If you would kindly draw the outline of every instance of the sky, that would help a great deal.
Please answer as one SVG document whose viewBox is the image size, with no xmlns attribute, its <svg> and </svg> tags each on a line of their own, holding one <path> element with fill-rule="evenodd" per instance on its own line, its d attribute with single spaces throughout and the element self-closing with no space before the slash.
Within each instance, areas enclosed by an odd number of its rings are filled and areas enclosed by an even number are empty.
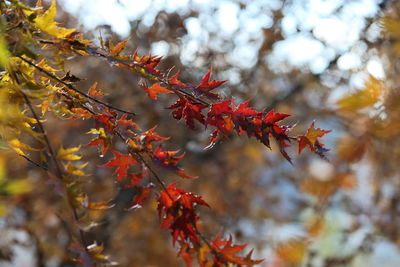
<svg viewBox="0 0 400 267">
<path fill-rule="evenodd" d="M 149 26 L 153 24 L 155 17 L 159 10 L 170 12 L 186 13 L 190 9 L 200 12 L 199 18 L 191 18 L 186 21 L 186 26 L 188 34 L 185 38 L 185 47 L 182 52 L 182 62 L 187 63 L 193 60 L 193 56 L 200 47 L 208 42 L 205 31 L 213 31 L 223 36 L 235 38 L 235 47 L 230 60 L 242 68 L 251 68 L 256 61 L 258 49 L 254 49 L 254 43 L 249 43 L 251 39 L 257 39 L 262 33 L 262 28 L 269 28 L 272 24 L 271 16 L 266 12 L 260 14 L 259 10 L 266 7 L 272 10 L 281 9 L 281 2 L 276 0 L 267 0 L 247 1 L 246 10 L 240 10 L 239 5 L 234 1 L 190 0 L 142 0 L 138 1 L 126 0 L 58 0 L 65 10 L 77 16 L 85 29 L 94 30 L 98 25 L 107 24 L 122 38 L 127 38 L 130 30 L 129 21 L 144 15 L 143 23 Z M 298 67 L 304 67 L 315 73 L 323 72 L 331 60 L 336 54 L 345 52 L 338 62 L 338 67 L 343 70 L 355 69 L 361 67 L 360 54 L 364 52 L 362 48 L 347 51 L 357 41 L 364 22 L 363 17 L 374 16 L 378 9 L 379 0 L 355 0 L 347 1 L 340 13 L 336 15 L 331 14 L 346 0 L 297 0 L 282 9 L 283 15 L 282 28 L 286 39 L 276 43 L 272 53 L 267 58 L 268 62 L 278 71 L 286 71 L 288 63 Z M 380 60 L 371 60 L 367 65 L 367 72 L 378 78 L 384 78 L 383 68 Z M 164 56 L 168 54 L 169 50 L 166 42 L 161 41 L 152 45 L 152 53 Z M 363 87 L 363 76 L 354 81 L 355 87 Z M 210 17 L 212 8 L 217 10 L 214 16 Z"/>
</svg>

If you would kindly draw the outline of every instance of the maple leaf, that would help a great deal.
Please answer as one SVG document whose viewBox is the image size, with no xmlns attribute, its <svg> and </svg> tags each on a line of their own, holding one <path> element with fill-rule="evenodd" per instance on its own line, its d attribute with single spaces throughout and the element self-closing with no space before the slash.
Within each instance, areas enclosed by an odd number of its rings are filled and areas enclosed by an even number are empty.
<svg viewBox="0 0 400 267">
<path fill-rule="evenodd" d="M 129 40 L 129 39 L 122 41 L 118 43 L 115 47 L 112 48 L 109 54 L 109 56 L 118 56 L 123 49 L 124 49 L 126 45 Z"/>
<path fill-rule="evenodd" d="M 128 121 L 127 116 L 127 115 L 126 113 L 122 115 L 120 119 L 115 122 L 120 126 L 128 128 L 129 127 L 136 128 L 134 129 L 140 130 L 140 127 L 136 123 L 129 119 Z"/>
<path fill-rule="evenodd" d="M 96 129 L 101 127 L 97 127 L 99 125 L 101 125 L 103 129 L 104 128 L 106 132 L 111 133 L 112 133 L 116 126 L 113 120 L 115 120 L 115 116 L 110 115 L 106 114 L 102 114 L 98 115 L 95 115 L 94 118 L 96 123 Z"/>
<path fill-rule="evenodd" d="M 134 54 L 132 56 L 133 60 L 137 62 L 137 64 L 142 66 L 143 68 L 143 73 L 141 69 L 142 74 L 146 75 L 146 71 L 155 76 L 160 77 L 165 75 L 155 68 L 159 63 L 161 61 L 162 57 L 154 56 L 145 56 L 139 57 L 137 51 L 137 49 Z"/>
<path fill-rule="evenodd" d="M 173 91 L 167 89 L 161 86 L 160 83 L 156 83 L 149 87 L 144 87 L 144 89 L 147 93 L 150 98 L 154 100 L 157 100 L 158 94 L 163 93 L 173 93 Z"/>
<path fill-rule="evenodd" d="M 81 170 L 89 164 L 88 162 L 78 165 L 73 165 L 70 161 L 66 164 L 64 164 L 64 165 L 66 172 L 67 172 L 73 175 L 81 176 L 85 176 L 87 174 Z"/>
<path fill-rule="evenodd" d="M 131 188 L 138 184 L 143 180 L 144 174 L 143 172 L 138 172 L 140 173 L 133 174 L 129 174 L 129 175 L 131 179 L 129 183 L 124 186 L 124 188 Z"/>
<path fill-rule="evenodd" d="M 199 244 L 199 238 L 197 232 L 197 222 L 199 219 L 194 209 L 199 205 L 209 206 L 208 204 L 198 196 L 184 190 L 176 187 L 175 184 L 170 184 L 165 190 L 161 192 L 157 200 L 158 204 L 158 211 L 160 219 L 162 220 L 161 227 L 170 230 L 173 238 L 173 245 L 178 239 L 184 241 L 188 239 L 195 244 Z"/>
<path fill-rule="evenodd" d="M 32 148 L 32 147 L 19 141 L 18 139 L 11 139 L 8 143 L 11 148 L 20 155 L 27 156 L 23 151 L 23 150 L 34 151 L 40 151 L 44 149 L 42 149 Z"/>
<path fill-rule="evenodd" d="M 88 95 L 95 98 L 98 97 L 106 95 L 105 93 L 97 89 L 97 87 L 98 83 L 96 82 L 89 88 L 88 93 Z"/>
<path fill-rule="evenodd" d="M 112 150 L 112 154 L 113 153 L 115 157 L 105 164 L 99 166 L 102 167 L 117 167 L 114 172 L 118 174 L 117 178 L 120 182 L 121 181 L 127 176 L 127 172 L 130 165 L 132 166 L 135 165 L 136 161 L 134 160 L 130 154 L 121 154 L 120 152 Z"/>
<path fill-rule="evenodd" d="M 79 147 L 76 147 L 65 149 L 62 147 L 58 150 L 57 157 L 58 159 L 63 160 L 70 160 L 68 161 L 75 160 L 80 160 L 81 158 L 81 156 L 76 155 L 72 154 L 80 149 L 80 145 Z"/>
<path fill-rule="evenodd" d="M 110 138 L 107 136 L 103 128 L 98 128 L 100 129 L 92 129 L 88 132 L 86 133 L 94 134 L 98 134 L 98 136 L 90 141 L 86 146 L 95 146 L 102 145 L 101 150 L 101 154 L 104 156 L 108 150 L 109 146 L 111 142 Z"/>
<path fill-rule="evenodd" d="M 38 15 L 34 20 L 34 25 L 44 32 L 58 38 L 64 38 L 71 34 L 75 32 L 75 29 L 68 29 L 60 27 L 57 26 L 58 23 L 53 19 L 55 19 L 57 10 L 56 9 L 56 2 L 57 1 L 53 0 L 51 5 L 47 11 L 42 14 Z M 30 15 L 34 12 L 33 11 L 24 9 L 25 14 Z"/>
<path fill-rule="evenodd" d="M 186 84 L 185 84 L 178 79 L 180 71 L 178 71 L 168 80 L 171 85 L 173 86 L 182 87 L 186 87 Z"/>
<path fill-rule="evenodd" d="M 252 129 L 250 124 L 251 124 L 252 117 L 257 116 L 261 116 L 262 112 L 257 111 L 252 108 L 248 107 L 249 101 L 246 101 L 238 106 L 237 109 L 232 112 L 232 120 L 235 126 L 235 130 L 240 134 L 242 130 L 243 131 L 247 132 L 247 130 L 251 128 Z M 251 135 L 249 131 L 248 133 L 249 137 Z"/>
<path fill-rule="evenodd" d="M 325 148 L 324 148 L 322 143 L 319 142 L 318 138 L 319 138 L 332 131 L 330 130 L 323 130 L 319 128 L 315 128 L 315 122 L 312 122 L 305 135 L 298 136 L 299 140 L 298 142 L 299 144 L 299 154 L 301 153 L 304 148 L 308 146 L 312 152 L 313 152 L 319 155 L 324 158 L 325 157 L 323 153 L 324 153 L 330 150 Z"/>
<path fill-rule="evenodd" d="M 71 110 L 74 114 L 72 115 L 74 116 L 70 118 L 72 119 L 88 119 L 92 118 L 92 114 L 88 111 L 86 109 L 80 108 L 72 108 Z M 43 107 L 43 104 L 42 106 L 42 111 L 43 113 L 43 109 L 47 110 L 47 107 Z"/>
<path fill-rule="evenodd" d="M 228 99 L 228 100 L 218 103 L 212 104 L 210 109 L 207 115 L 206 125 L 208 125 L 215 126 L 218 130 L 220 132 L 226 135 L 231 131 L 233 124 L 231 117 L 233 111 L 232 107 L 233 99 Z"/>
<path fill-rule="evenodd" d="M 218 252 L 220 259 L 216 258 L 216 263 L 222 265 L 221 259 L 226 262 L 237 264 L 239 265 L 250 266 L 261 263 L 264 260 L 252 260 L 251 257 L 252 251 L 249 252 L 246 257 L 235 255 L 242 251 L 248 244 L 241 245 L 237 245 L 233 244 L 232 237 L 231 235 L 228 240 L 222 240 L 221 237 L 218 237 L 211 243 L 214 249 Z"/>
<path fill-rule="evenodd" d="M 271 124 L 276 125 L 276 122 L 280 121 L 291 115 L 283 113 L 278 113 L 276 112 L 272 109 L 267 113 L 263 119 L 264 122 L 267 123 Z"/>
<path fill-rule="evenodd" d="M 128 208 L 129 210 L 141 208 L 148 197 L 150 194 L 153 187 L 154 189 L 154 184 L 151 183 L 146 186 L 147 187 L 136 186 L 136 188 L 138 191 L 134 198 L 133 198 L 131 206 Z"/>
<path fill-rule="evenodd" d="M 366 108 L 371 108 L 379 100 L 381 95 L 386 91 L 385 85 L 384 85 L 383 81 L 376 79 L 371 74 L 366 82 L 365 80 L 364 86 L 365 88 L 361 90 L 357 90 L 357 91 L 351 94 L 345 96 L 338 101 L 337 104 L 342 111 L 353 112 L 357 112 Z"/>
<path fill-rule="evenodd" d="M 186 120 L 186 124 L 189 128 L 194 129 L 195 125 L 194 126 L 195 120 L 196 120 L 202 124 L 204 124 L 205 120 L 204 115 L 200 112 L 207 107 L 207 106 L 200 103 L 197 103 L 190 100 L 191 99 L 181 97 L 176 103 L 168 107 L 167 109 L 176 109 L 172 111 L 172 113 L 173 117 L 178 120 L 182 119 L 182 118 Z"/>
<path fill-rule="evenodd" d="M 158 126 L 154 126 L 154 127 L 139 135 L 138 142 L 139 143 L 150 150 L 152 150 L 153 146 L 152 143 L 155 142 L 160 141 L 164 141 L 169 139 L 169 137 L 163 137 L 159 135 L 155 132 L 155 130 L 157 127 Z"/>
<path fill-rule="evenodd" d="M 173 170 L 178 170 L 180 169 L 177 165 L 180 160 L 184 157 L 185 153 L 179 156 L 174 156 L 180 151 L 162 151 L 161 145 L 154 151 L 153 156 L 153 161 L 158 164 Z"/>
<path fill-rule="evenodd" d="M 200 83 L 197 87 L 194 88 L 194 92 L 196 96 L 206 96 L 212 99 L 219 99 L 220 97 L 218 94 L 210 92 L 212 90 L 218 87 L 224 83 L 226 82 L 226 80 L 222 81 L 218 81 L 214 80 L 210 81 L 209 82 L 212 71 L 211 67 L 210 69 L 203 77 Z"/>
</svg>

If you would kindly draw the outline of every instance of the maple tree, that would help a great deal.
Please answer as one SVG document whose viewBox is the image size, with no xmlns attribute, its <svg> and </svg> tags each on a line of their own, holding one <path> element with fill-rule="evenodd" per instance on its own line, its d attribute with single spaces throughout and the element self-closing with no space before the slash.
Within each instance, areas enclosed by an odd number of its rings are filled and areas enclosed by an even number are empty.
<svg viewBox="0 0 400 267">
<path fill-rule="evenodd" d="M 169 233 L 178 255 L 186 265 L 213 266 L 248 266 L 262 264 L 263 260 L 252 257 L 252 251 L 245 253 L 247 245 L 236 244 L 232 235 L 211 233 L 200 215 L 214 210 L 214 205 L 209 203 L 208 196 L 202 196 L 183 188 L 189 183 L 202 184 L 203 177 L 194 175 L 184 163 L 190 155 L 184 147 L 169 151 L 173 138 L 159 135 L 159 127 L 144 114 L 142 110 L 134 105 L 128 111 L 117 102 L 110 102 L 97 82 L 83 90 L 80 74 L 67 67 L 70 58 L 97 59 L 113 71 L 127 71 L 142 79 L 137 83 L 138 93 L 149 97 L 143 102 L 152 102 L 163 113 L 170 115 L 175 121 L 169 118 L 168 125 L 183 125 L 191 132 L 209 134 L 208 143 L 204 146 L 210 153 L 217 152 L 221 143 L 236 139 L 235 134 L 245 142 L 258 141 L 258 146 L 280 151 L 282 161 L 293 163 L 289 150 L 293 147 L 300 155 L 305 150 L 324 160 L 328 159 L 322 137 L 332 131 L 319 128 L 318 120 L 306 128 L 301 120 L 298 124 L 305 129 L 304 134 L 294 134 L 294 124 L 284 125 L 291 115 L 270 104 L 265 110 L 252 107 L 252 101 L 240 101 L 232 96 L 220 94 L 220 89 L 231 86 L 227 80 L 214 80 L 215 70 L 204 71 L 198 82 L 188 82 L 180 77 L 180 71 L 171 69 L 164 71 L 160 65 L 168 65 L 168 61 L 154 55 L 141 55 L 140 50 L 132 51 L 128 39 L 115 44 L 110 41 L 96 45 L 74 29 L 68 29 L 56 22 L 56 1 L 45 9 L 39 2 L 35 8 L 18 1 L 0 1 L 3 15 L 0 41 L 1 89 L 1 137 L 15 153 L 48 175 L 47 186 L 53 188 L 65 202 L 59 217 L 65 222 L 69 238 L 67 255 L 79 264 L 88 266 L 113 264 L 119 258 L 103 253 L 108 243 L 98 244 L 95 230 L 97 225 L 93 212 L 105 213 L 115 208 L 115 192 L 110 194 L 112 200 L 98 199 L 87 192 L 87 167 L 98 166 L 99 172 L 112 173 L 114 178 L 106 178 L 116 185 L 113 190 L 132 190 L 128 205 L 123 208 L 125 213 L 153 205 L 158 217 L 159 227 Z M 328 200 L 340 189 L 353 189 L 355 185 L 353 177 L 349 172 L 343 170 L 334 179 L 326 181 L 310 178 L 304 179 L 299 186 L 304 193 L 318 198 L 320 202 L 316 209 L 324 209 Z M 366 88 L 339 100 L 338 104 L 341 112 L 359 115 L 363 110 L 377 103 L 382 97 L 380 88 L 384 87 L 383 83 L 371 77 L 366 84 Z M 276 255 L 295 265 L 304 260 L 310 241 L 305 238 L 280 244 L 276 248 Z M 65 125 L 86 125 L 79 133 L 88 135 L 84 141 L 71 139 L 66 145 L 58 139 L 50 136 L 47 129 L 57 119 Z M 347 144 L 342 150 L 342 155 L 350 161 L 355 161 L 365 153 L 365 145 L 371 136 L 365 132 L 364 138 L 347 140 L 361 149 L 349 153 Z M 305 226 L 310 236 L 317 236 L 326 221 L 321 217 L 315 216 Z M 27 180 L 23 178 L 20 182 L 22 189 L 10 189 L 13 194 L 20 194 L 30 190 Z M 93 153 L 97 149 L 101 162 L 97 163 L 86 160 L 88 153 Z M 167 177 L 179 179 L 172 182 Z"/>
</svg>

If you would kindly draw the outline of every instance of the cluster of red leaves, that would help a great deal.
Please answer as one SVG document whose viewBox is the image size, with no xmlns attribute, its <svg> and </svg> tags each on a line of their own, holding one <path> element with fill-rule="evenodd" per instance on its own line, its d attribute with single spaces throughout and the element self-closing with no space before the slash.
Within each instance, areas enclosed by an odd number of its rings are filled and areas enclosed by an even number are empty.
<svg viewBox="0 0 400 267">
<path fill-rule="evenodd" d="M 199 244 L 200 242 L 197 229 L 197 223 L 199 218 L 195 211 L 196 207 L 201 205 L 208 206 L 208 205 L 202 198 L 175 186 L 175 184 L 170 184 L 165 190 L 161 192 L 158 198 L 158 213 L 161 220 L 161 227 L 170 230 L 172 235 L 174 244 L 178 240 L 184 243 L 188 240 L 195 244 Z"/>
<path fill-rule="evenodd" d="M 291 163 L 291 159 L 285 150 L 294 141 L 299 142 L 299 153 L 307 146 L 315 153 L 325 158 L 324 152 L 328 151 L 318 139 L 330 131 L 315 129 L 313 122 L 305 135 L 297 136 L 289 136 L 289 132 L 294 126 L 279 125 L 281 121 L 291 115 L 267 110 L 258 111 L 248 106 L 248 102 L 243 103 L 236 106 L 233 99 L 222 100 L 220 95 L 212 91 L 227 81 L 210 80 L 211 74 L 211 68 L 203 77 L 198 85 L 189 84 L 179 80 L 179 71 L 171 76 L 156 69 L 162 58 L 157 56 L 138 56 L 137 51 L 131 56 L 120 56 L 121 51 L 126 47 L 126 40 L 106 50 L 85 44 L 74 38 L 68 37 L 61 41 L 62 45 L 80 53 L 83 51 L 90 55 L 105 58 L 111 66 L 126 68 L 132 70 L 148 80 L 154 82 L 151 86 L 141 85 L 151 99 L 157 100 L 159 94 L 166 93 L 175 93 L 178 97 L 177 102 L 167 108 L 172 110 L 173 117 L 178 120 L 183 119 L 189 128 L 194 129 L 196 122 L 204 126 L 213 128 L 210 140 L 210 145 L 215 144 L 219 139 L 234 133 L 240 135 L 245 133 L 249 137 L 254 137 L 270 149 L 270 138 L 275 140 L 280 148 L 281 154 Z M 251 252 L 244 256 L 238 256 L 247 245 L 234 245 L 231 238 L 224 240 L 218 237 L 214 240 L 208 241 L 201 235 L 198 229 L 199 217 L 196 212 L 197 206 L 209 206 L 202 198 L 177 187 L 173 183 L 166 188 L 161 181 L 162 189 L 157 198 L 159 215 L 161 222 L 161 227 L 171 232 L 173 243 L 179 242 L 180 248 L 179 254 L 189 267 L 195 256 L 200 266 L 253 265 L 258 264 L 262 260 L 251 260 Z M 106 153 L 109 146 L 110 135 L 120 135 L 119 129 L 124 128 L 125 141 L 128 145 L 129 154 L 123 154 L 113 151 L 115 157 L 101 167 L 116 167 L 117 179 L 122 183 L 127 177 L 131 179 L 125 186 L 136 188 L 138 193 L 134 198 L 131 208 L 141 207 L 154 186 L 151 182 L 145 186 L 139 186 L 146 174 L 148 165 L 144 164 L 142 157 L 146 156 L 155 164 L 174 172 L 183 178 L 193 178 L 185 173 L 178 164 L 185 154 L 178 155 L 178 151 L 165 151 L 159 143 L 156 147 L 153 142 L 162 142 L 168 139 L 155 133 L 155 127 L 144 132 L 132 121 L 127 119 L 125 115 L 118 119 L 116 114 L 108 110 L 99 115 L 94 115 L 98 136 L 87 145 L 102 145 L 102 155 Z M 130 175 L 128 168 L 142 161 L 139 172 Z M 93 88 L 91 94 L 94 98 L 99 95 Z"/>
<path fill-rule="evenodd" d="M 314 137 L 310 137 L 313 133 L 314 125 L 312 124 L 309 128 L 306 135 L 298 136 L 289 136 L 289 132 L 294 126 L 279 125 L 278 122 L 291 115 L 282 113 L 277 113 L 273 110 L 267 111 L 258 111 L 248 106 L 248 102 L 243 103 L 235 107 L 233 98 L 220 102 L 221 96 L 213 91 L 227 81 L 210 80 L 212 72 L 211 68 L 202 78 L 201 82 L 197 85 L 182 82 L 179 78 L 179 71 L 170 77 L 156 68 L 160 62 L 162 58 L 157 56 L 138 56 L 137 50 L 131 57 L 117 55 L 125 48 L 126 41 L 121 42 L 116 46 L 107 51 L 87 45 L 82 45 L 74 39 L 70 40 L 64 40 L 72 49 L 79 50 L 83 50 L 91 55 L 105 57 L 111 65 L 130 69 L 140 74 L 144 77 L 152 81 L 157 81 L 151 87 L 145 86 L 143 87 L 151 99 L 156 100 L 159 93 L 169 93 L 174 92 L 179 98 L 176 103 L 168 107 L 172 112 L 173 117 L 178 120 L 184 119 L 189 128 L 194 129 L 196 121 L 205 126 L 211 126 L 216 127 L 211 134 L 210 147 L 221 138 L 226 136 L 233 132 L 240 134 L 245 133 L 250 137 L 254 137 L 270 149 L 270 137 L 274 138 L 279 146 L 281 154 L 291 163 L 291 159 L 285 149 L 286 147 L 290 146 L 291 141 L 296 141 L 299 145 L 299 154 L 305 146 L 309 146 L 312 151 L 325 159 L 324 153 L 328 151 L 317 139 L 330 131 L 320 130 L 318 136 Z M 218 101 L 211 104 L 202 99 L 207 99 L 213 101 Z"/>
</svg>

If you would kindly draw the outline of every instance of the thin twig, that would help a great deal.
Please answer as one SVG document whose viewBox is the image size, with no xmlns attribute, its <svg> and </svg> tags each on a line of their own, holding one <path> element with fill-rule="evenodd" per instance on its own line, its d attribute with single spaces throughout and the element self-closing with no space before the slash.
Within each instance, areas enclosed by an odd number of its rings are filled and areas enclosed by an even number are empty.
<svg viewBox="0 0 400 267">
<path fill-rule="evenodd" d="M 136 113 L 129 111 L 124 110 L 120 108 L 116 107 L 104 102 L 92 97 L 89 95 L 81 91 L 71 84 L 66 82 L 62 80 L 56 76 L 37 65 L 31 61 L 21 56 L 16 56 L 21 59 L 41 72 L 45 74 L 49 77 L 64 85 L 70 89 L 81 95 L 86 98 L 94 102 L 98 103 L 111 109 L 113 109 L 122 113 L 124 113 L 132 115 L 136 115 Z"/>
<path fill-rule="evenodd" d="M 46 171 L 49 171 L 48 167 L 45 166 L 34 161 L 28 157 L 24 155 L 20 154 L 18 155 L 22 157 L 25 159 L 29 162 Z"/>
</svg>

